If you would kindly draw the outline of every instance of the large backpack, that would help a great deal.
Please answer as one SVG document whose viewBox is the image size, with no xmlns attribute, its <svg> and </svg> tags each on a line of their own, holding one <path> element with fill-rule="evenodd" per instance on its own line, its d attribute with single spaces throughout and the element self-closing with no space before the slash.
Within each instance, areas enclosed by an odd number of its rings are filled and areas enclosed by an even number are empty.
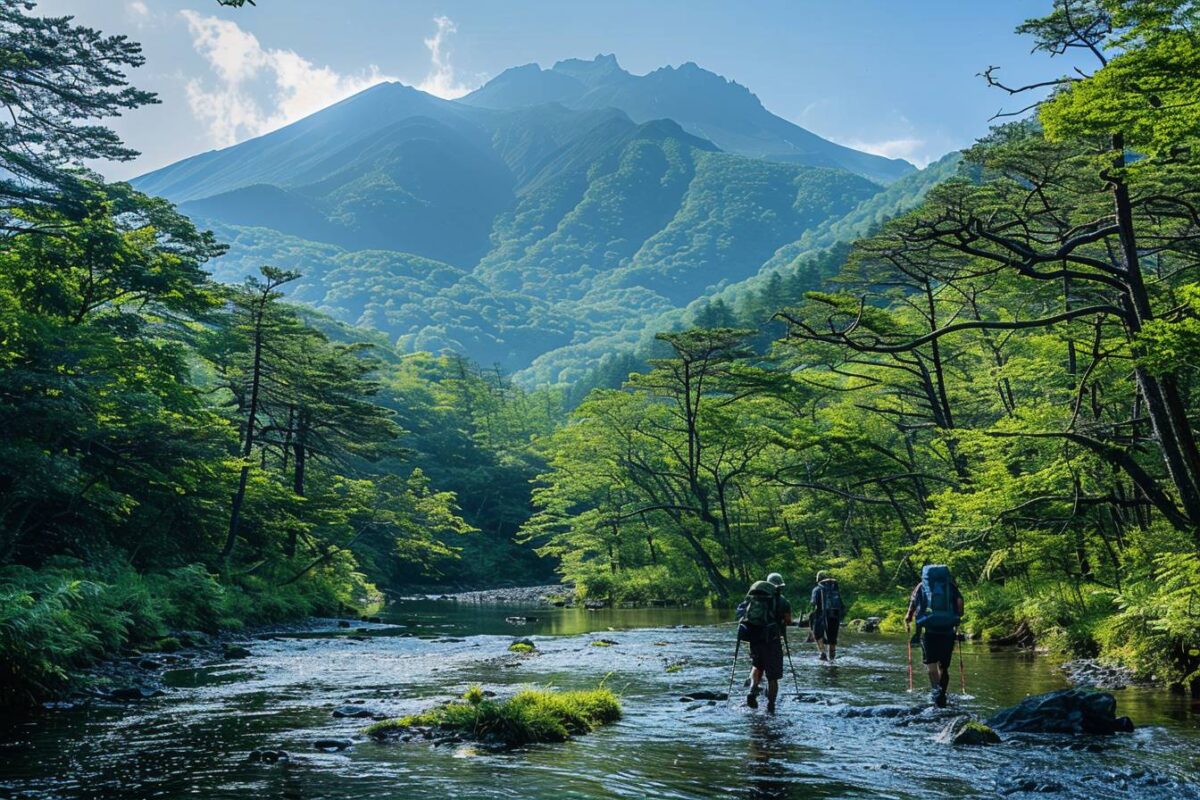
<svg viewBox="0 0 1200 800">
<path fill-rule="evenodd" d="M 845 609 L 838 584 L 835 579 L 827 578 L 818 583 L 819 595 L 821 603 L 821 612 L 827 619 L 841 619 Z"/>
<path fill-rule="evenodd" d="M 738 635 L 743 641 L 762 641 L 768 638 L 777 625 L 778 620 L 777 605 L 777 591 L 775 586 L 765 581 L 757 581 L 752 585 L 743 602 L 739 607 L 741 611 Z"/>
<path fill-rule="evenodd" d="M 928 630 L 945 631 L 955 628 L 961 622 L 955 605 L 953 584 L 949 568 L 943 565 L 926 565 L 922 571 L 922 592 L 925 606 L 917 611 L 916 622 Z"/>
</svg>

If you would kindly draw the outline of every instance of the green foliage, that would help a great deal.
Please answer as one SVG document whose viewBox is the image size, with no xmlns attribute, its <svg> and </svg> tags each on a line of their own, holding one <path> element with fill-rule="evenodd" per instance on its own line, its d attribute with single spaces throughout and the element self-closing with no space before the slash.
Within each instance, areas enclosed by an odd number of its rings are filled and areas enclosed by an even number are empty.
<svg viewBox="0 0 1200 800">
<path fill-rule="evenodd" d="M 508 747 L 518 747 L 536 743 L 565 741 L 574 735 L 584 734 L 621 718 L 620 701 L 612 691 L 604 688 L 579 691 L 527 690 L 505 700 L 485 699 L 479 686 L 470 689 L 461 702 L 443 705 L 417 715 L 377 723 L 368 727 L 365 732 L 372 737 L 385 737 L 390 733 L 416 727 L 432 727 L 469 736 L 475 739 Z"/>
<path fill-rule="evenodd" d="M 515 653 L 522 654 L 529 654 L 536 651 L 536 647 L 530 643 L 524 642 L 515 642 L 509 645 L 508 650 Z"/>
</svg>

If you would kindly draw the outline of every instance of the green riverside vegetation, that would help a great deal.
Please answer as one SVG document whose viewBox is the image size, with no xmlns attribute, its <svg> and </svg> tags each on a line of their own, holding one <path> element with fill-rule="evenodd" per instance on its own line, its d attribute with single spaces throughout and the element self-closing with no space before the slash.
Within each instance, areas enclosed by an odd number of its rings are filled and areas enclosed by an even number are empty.
<svg viewBox="0 0 1200 800">
<path fill-rule="evenodd" d="M 527 690 L 503 700 L 487 698 L 479 686 L 466 691 L 461 701 L 445 704 L 416 715 L 375 723 L 364 730 L 374 738 L 388 738 L 416 728 L 433 728 L 446 733 L 459 734 L 481 742 L 510 747 L 532 744 L 565 741 L 574 735 L 584 734 L 621 719 L 621 703 L 612 691 L 602 687 L 591 690 L 562 691 L 550 690 Z"/>
</svg>

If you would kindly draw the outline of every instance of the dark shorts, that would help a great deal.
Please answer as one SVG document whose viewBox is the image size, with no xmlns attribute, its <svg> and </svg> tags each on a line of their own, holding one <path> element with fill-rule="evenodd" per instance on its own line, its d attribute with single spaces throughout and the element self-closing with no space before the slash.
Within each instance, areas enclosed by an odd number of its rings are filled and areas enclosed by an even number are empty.
<svg viewBox="0 0 1200 800">
<path fill-rule="evenodd" d="M 955 631 L 943 632 L 923 631 L 921 639 L 921 645 L 923 653 L 923 663 L 928 664 L 938 663 L 944 670 L 949 668 L 956 639 Z"/>
<path fill-rule="evenodd" d="M 754 667 L 762 669 L 769 680 L 780 680 L 783 676 L 783 668 L 784 660 L 782 638 L 774 637 L 758 642 L 750 642 L 751 661 Z"/>
<path fill-rule="evenodd" d="M 812 629 L 814 638 L 830 645 L 837 645 L 840 626 L 840 618 L 833 616 L 827 618 L 818 613 L 814 615 L 812 622 Z"/>
</svg>

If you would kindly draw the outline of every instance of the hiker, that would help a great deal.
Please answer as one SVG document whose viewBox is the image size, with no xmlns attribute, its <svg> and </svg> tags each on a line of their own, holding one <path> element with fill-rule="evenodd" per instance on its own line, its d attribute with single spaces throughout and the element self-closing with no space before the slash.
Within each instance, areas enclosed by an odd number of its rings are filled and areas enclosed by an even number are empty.
<svg viewBox="0 0 1200 800">
<path fill-rule="evenodd" d="M 923 663 L 927 666 L 931 687 L 931 700 L 938 707 L 946 707 L 950 675 L 950 666 L 958 628 L 964 609 L 963 598 L 952 578 L 948 567 L 941 565 L 927 565 L 922 569 L 921 580 L 912 590 L 905 620 L 906 631 L 911 631 L 911 624 L 915 619 L 923 655 Z"/>
<path fill-rule="evenodd" d="M 816 574 L 816 583 L 811 594 L 811 603 L 813 610 L 810 616 L 810 623 L 813 637 L 818 649 L 820 660 L 835 661 L 840 624 L 844 611 L 844 606 L 837 581 L 822 570 Z"/>
<path fill-rule="evenodd" d="M 785 634 L 785 627 L 792 624 L 792 608 L 781 592 L 785 584 L 780 573 L 771 573 L 765 581 L 756 581 L 750 588 L 743 602 L 738 606 L 739 638 L 749 643 L 752 663 L 750 690 L 746 699 L 746 706 L 757 708 L 761 682 L 765 674 L 767 681 L 767 712 L 775 712 L 779 681 L 783 676 L 784 655 L 782 638 Z"/>
</svg>

